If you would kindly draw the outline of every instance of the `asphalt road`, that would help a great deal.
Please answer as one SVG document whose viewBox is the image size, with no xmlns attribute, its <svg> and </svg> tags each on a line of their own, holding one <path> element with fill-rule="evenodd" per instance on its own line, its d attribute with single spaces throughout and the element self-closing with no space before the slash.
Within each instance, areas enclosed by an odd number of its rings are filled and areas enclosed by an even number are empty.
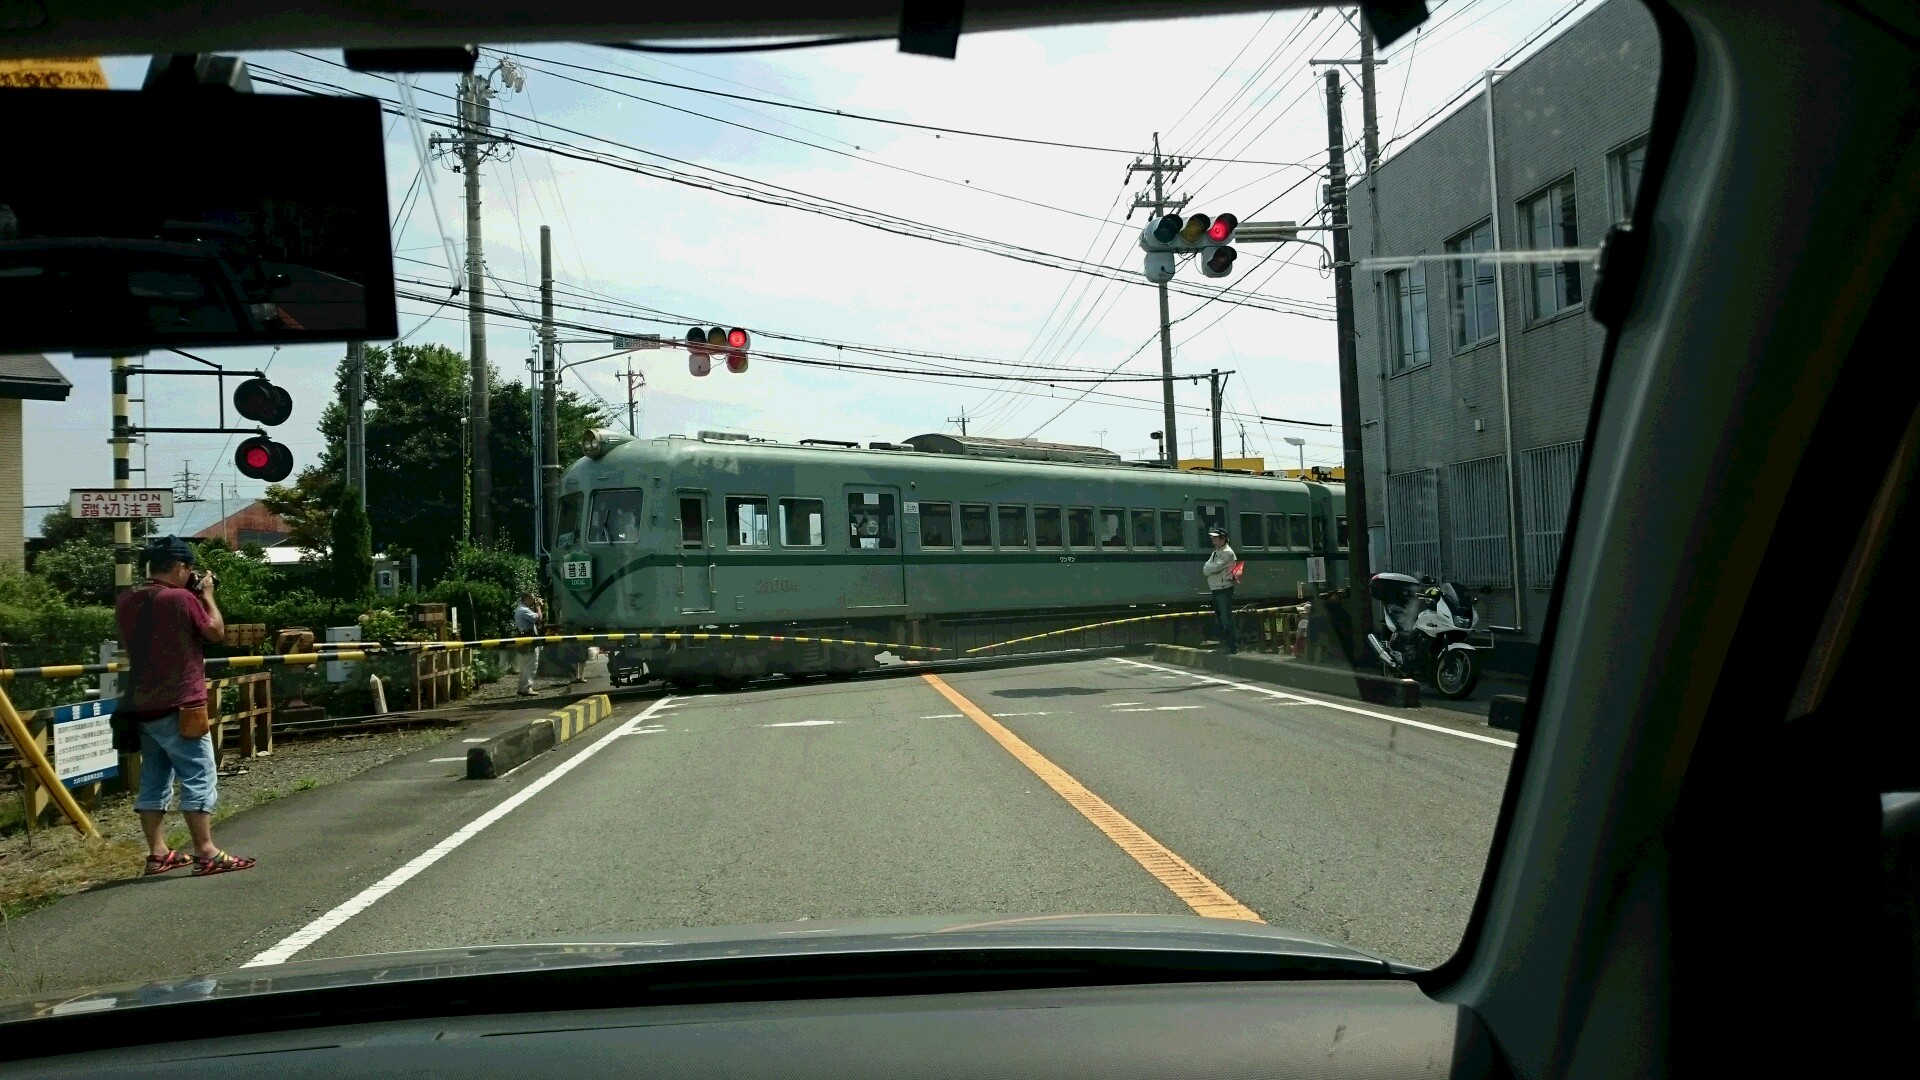
<svg viewBox="0 0 1920 1080">
<path fill-rule="evenodd" d="M 208 880 L 172 877 L 95 890 L 14 922 L 12 933 L 55 984 L 79 986 L 231 968 L 243 963 L 473 944 L 642 936 L 650 929 L 916 914 L 1195 913 L 1203 903 L 1417 964 L 1439 963 L 1458 945 L 1482 871 L 1512 753 L 1510 738 L 1461 713 L 1367 707 L 1127 659 L 1111 659 L 945 675 L 948 692 L 918 676 L 625 700 L 615 718 L 496 782 L 460 780 L 460 737 L 346 781 L 223 822 L 222 844 L 263 858 L 259 869 Z"/>
</svg>

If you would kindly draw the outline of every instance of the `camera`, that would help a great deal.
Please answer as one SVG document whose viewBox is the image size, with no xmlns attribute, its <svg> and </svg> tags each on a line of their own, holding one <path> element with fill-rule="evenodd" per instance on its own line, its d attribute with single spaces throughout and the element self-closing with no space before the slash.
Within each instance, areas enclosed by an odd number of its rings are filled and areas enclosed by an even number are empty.
<svg viewBox="0 0 1920 1080">
<path fill-rule="evenodd" d="M 204 581 L 209 581 L 217 585 L 217 577 L 211 571 L 203 572 L 196 571 L 190 574 L 186 587 L 191 591 L 197 593 L 201 590 Z"/>
</svg>

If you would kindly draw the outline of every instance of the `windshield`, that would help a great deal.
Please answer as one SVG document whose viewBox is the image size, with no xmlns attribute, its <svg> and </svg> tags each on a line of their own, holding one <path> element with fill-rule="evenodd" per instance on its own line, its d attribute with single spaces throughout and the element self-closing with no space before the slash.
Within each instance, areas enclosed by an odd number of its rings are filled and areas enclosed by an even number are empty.
<svg viewBox="0 0 1920 1080">
<path fill-rule="evenodd" d="M 473 74 L 393 77 L 348 69 L 338 48 L 244 54 L 257 95 L 365 95 L 380 104 L 399 337 L 363 343 L 0 357 L 0 428 L 22 460 L 25 557 L 0 560 L 0 667 L 37 670 L 0 681 L 48 764 L 8 771 L 0 797 L 0 897 L 11 935 L 0 986 L 16 996 L 317 957 L 898 916 L 956 919 L 1127 913 L 1276 927 L 1420 967 L 1455 954 L 1473 911 L 1518 741 L 1503 708 L 1533 692 L 1606 333 L 1591 315 L 1597 245 L 1636 209 L 1660 68 L 1656 26 L 1636 0 L 1449 0 L 1392 43 L 1363 41 L 1359 16 L 1335 8 L 963 35 L 955 60 L 903 54 L 893 40 L 763 52 L 658 55 L 588 44 L 483 44 Z M 178 220 L 148 242 L 205 240 L 253 295 L 289 277 L 302 297 L 283 316 L 309 327 L 350 284 L 307 258 L 340 222 L 263 202 L 231 229 Z M 267 320 L 208 273 L 165 265 L 124 274 L 161 321 Z M 134 646 L 170 674 L 149 693 L 108 668 Z M 109 86 L 139 88 L 149 56 L 102 58 Z M 0 247 L 31 240 L 32 216 L 0 214 Z M 194 564 L 147 557 L 147 537 L 178 537 Z M 347 653 L 250 667 L 232 656 Z M 1438 582 L 1459 619 L 1429 619 Z M 135 604 L 151 570 L 167 602 Z"/>
</svg>

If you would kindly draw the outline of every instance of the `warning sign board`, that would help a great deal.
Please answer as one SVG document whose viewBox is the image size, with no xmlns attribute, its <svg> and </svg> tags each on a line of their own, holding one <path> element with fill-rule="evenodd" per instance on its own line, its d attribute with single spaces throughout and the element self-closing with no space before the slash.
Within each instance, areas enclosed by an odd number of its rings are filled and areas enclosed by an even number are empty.
<svg viewBox="0 0 1920 1080">
<path fill-rule="evenodd" d="M 18 59 L 0 59 L 0 88 L 38 88 L 109 89 L 104 69 L 96 57 L 74 58 Z"/>
<path fill-rule="evenodd" d="M 70 492 L 70 515 L 76 519 L 108 519 L 169 518 L 173 516 L 173 492 L 168 489 L 75 489 Z"/>
</svg>

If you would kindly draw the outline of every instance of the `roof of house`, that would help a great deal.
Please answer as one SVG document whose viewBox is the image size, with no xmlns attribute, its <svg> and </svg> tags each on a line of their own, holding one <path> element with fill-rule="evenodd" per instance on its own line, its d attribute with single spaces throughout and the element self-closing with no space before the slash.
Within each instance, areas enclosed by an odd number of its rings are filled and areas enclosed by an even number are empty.
<svg viewBox="0 0 1920 1080">
<path fill-rule="evenodd" d="M 28 353 L 24 354 L 0 354 L 0 398 L 64 401 L 71 391 L 71 383 L 41 354 Z"/>
</svg>

